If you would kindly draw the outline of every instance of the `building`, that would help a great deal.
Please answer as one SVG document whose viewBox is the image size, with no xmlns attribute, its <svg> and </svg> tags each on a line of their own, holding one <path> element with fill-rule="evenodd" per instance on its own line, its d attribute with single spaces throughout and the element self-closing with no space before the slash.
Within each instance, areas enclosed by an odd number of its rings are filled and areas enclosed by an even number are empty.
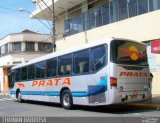
<svg viewBox="0 0 160 123">
<path fill-rule="evenodd" d="M 50 42 L 50 35 L 40 34 L 33 32 L 29 30 L 25 30 L 19 33 L 10 34 L 0 40 L 0 92 L 6 91 L 9 89 L 8 74 L 9 71 L 12 66 L 26 62 L 36 57 L 40 57 L 41 56 L 49 53 L 52 52 L 52 45 Z"/>
<path fill-rule="evenodd" d="M 68 0 L 70 1 L 64 0 L 53 0 L 55 1 L 53 5 L 51 0 L 33 0 L 34 3 L 36 3 L 36 10 L 32 12 L 32 18 L 46 19 L 51 20 L 51 13 L 50 9 L 54 6 L 55 10 L 56 23 L 56 38 L 57 36 L 56 42 L 57 50 L 64 50 L 72 47 L 76 47 L 90 42 L 99 40 L 105 37 L 114 37 L 127 38 L 147 43 L 150 68 L 154 75 L 153 84 L 153 94 L 160 94 L 160 54 L 151 53 L 151 47 L 150 42 L 156 39 L 160 39 L 160 0 Z"/>
</svg>

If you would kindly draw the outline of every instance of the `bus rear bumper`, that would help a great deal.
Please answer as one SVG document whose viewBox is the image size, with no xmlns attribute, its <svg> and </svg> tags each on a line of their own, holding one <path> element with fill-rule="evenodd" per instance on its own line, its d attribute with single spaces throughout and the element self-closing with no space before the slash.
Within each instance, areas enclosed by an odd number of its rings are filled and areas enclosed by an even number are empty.
<svg viewBox="0 0 160 123">
<path fill-rule="evenodd" d="M 109 97 L 110 99 L 109 98 L 110 102 L 108 103 L 113 104 L 118 104 L 131 103 L 135 102 L 150 101 L 152 97 L 152 96 L 149 92 L 144 91 L 140 92 L 135 92 L 137 93 L 133 92 L 115 92 L 114 95 L 115 96 Z"/>
</svg>

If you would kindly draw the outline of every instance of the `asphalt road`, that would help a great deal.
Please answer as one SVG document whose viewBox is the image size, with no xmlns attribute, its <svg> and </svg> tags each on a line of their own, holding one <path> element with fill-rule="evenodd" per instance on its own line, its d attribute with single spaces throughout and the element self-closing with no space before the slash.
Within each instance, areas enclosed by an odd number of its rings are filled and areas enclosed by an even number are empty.
<svg viewBox="0 0 160 123">
<path fill-rule="evenodd" d="M 34 102 L 28 101 L 24 103 L 20 103 L 14 100 L 12 100 L 8 97 L 10 96 L 4 96 L 0 95 L 0 116 L 33 116 L 52 117 L 141 117 L 145 116 L 154 117 L 160 117 L 160 110 L 155 108 L 151 109 L 144 108 L 133 106 L 128 106 L 124 105 L 124 106 L 121 105 L 114 107 L 105 106 L 101 107 L 93 107 L 77 106 L 72 110 L 66 110 L 61 107 L 62 106 L 58 104 L 39 102 Z"/>
</svg>

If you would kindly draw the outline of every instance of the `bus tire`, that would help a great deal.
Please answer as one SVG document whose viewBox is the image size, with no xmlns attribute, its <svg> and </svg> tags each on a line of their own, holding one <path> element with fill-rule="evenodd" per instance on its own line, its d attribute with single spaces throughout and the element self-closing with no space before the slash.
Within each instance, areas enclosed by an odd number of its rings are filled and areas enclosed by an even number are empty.
<svg viewBox="0 0 160 123">
<path fill-rule="evenodd" d="M 17 98 L 18 102 L 23 103 L 24 101 L 22 98 L 22 97 L 20 89 L 17 93 Z"/>
<path fill-rule="evenodd" d="M 68 110 L 73 109 L 73 100 L 72 95 L 70 90 L 65 90 L 61 93 L 60 102 L 63 108 Z"/>
</svg>

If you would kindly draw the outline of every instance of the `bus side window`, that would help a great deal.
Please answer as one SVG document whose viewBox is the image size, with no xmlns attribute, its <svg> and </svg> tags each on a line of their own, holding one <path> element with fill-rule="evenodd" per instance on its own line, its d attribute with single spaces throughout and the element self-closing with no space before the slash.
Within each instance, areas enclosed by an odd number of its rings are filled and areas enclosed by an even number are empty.
<svg viewBox="0 0 160 123">
<path fill-rule="evenodd" d="M 85 50 L 75 53 L 74 54 L 74 58 L 73 56 L 74 60 L 74 65 L 73 63 L 74 67 L 74 73 L 79 74 L 80 74 L 84 73 L 89 72 L 89 50 Z"/>
<path fill-rule="evenodd" d="M 64 75 L 64 66 L 61 66 L 60 68 L 59 75 Z"/>
<path fill-rule="evenodd" d="M 57 58 L 53 58 L 55 59 L 50 59 L 46 61 L 46 77 L 56 76 L 57 74 Z"/>
<path fill-rule="evenodd" d="M 15 82 L 16 80 L 16 72 L 17 71 L 13 70 L 11 72 L 11 82 Z"/>
<path fill-rule="evenodd" d="M 46 62 L 45 61 L 41 61 L 43 62 L 36 63 L 36 78 L 44 78 L 45 76 L 45 68 Z"/>
<path fill-rule="evenodd" d="M 21 80 L 27 80 L 27 65 L 26 67 L 22 67 L 21 70 Z"/>
<path fill-rule="evenodd" d="M 10 71 L 9 72 L 8 77 L 9 83 L 9 87 L 10 89 L 14 87 L 15 78 L 15 74 L 14 70 Z"/>
<path fill-rule="evenodd" d="M 66 65 L 66 72 L 67 76 L 69 74 L 71 74 L 71 65 Z"/>
<path fill-rule="evenodd" d="M 58 71 L 58 75 L 70 75 L 72 72 L 72 54 L 69 54 L 59 57 L 58 66 L 59 66 Z"/>
<path fill-rule="evenodd" d="M 35 64 L 31 64 L 33 65 L 29 65 L 28 68 L 28 79 L 30 80 L 31 79 L 35 79 Z"/>
<path fill-rule="evenodd" d="M 16 81 L 20 81 L 20 77 L 21 73 L 20 72 L 20 68 L 16 69 L 16 74 L 15 79 Z"/>
<path fill-rule="evenodd" d="M 92 48 L 91 53 L 91 69 L 92 71 L 96 71 L 100 69 L 105 65 L 106 61 L 106 53 L 105 46 L 100 46 L 98 47 Z"/>
</svg>

